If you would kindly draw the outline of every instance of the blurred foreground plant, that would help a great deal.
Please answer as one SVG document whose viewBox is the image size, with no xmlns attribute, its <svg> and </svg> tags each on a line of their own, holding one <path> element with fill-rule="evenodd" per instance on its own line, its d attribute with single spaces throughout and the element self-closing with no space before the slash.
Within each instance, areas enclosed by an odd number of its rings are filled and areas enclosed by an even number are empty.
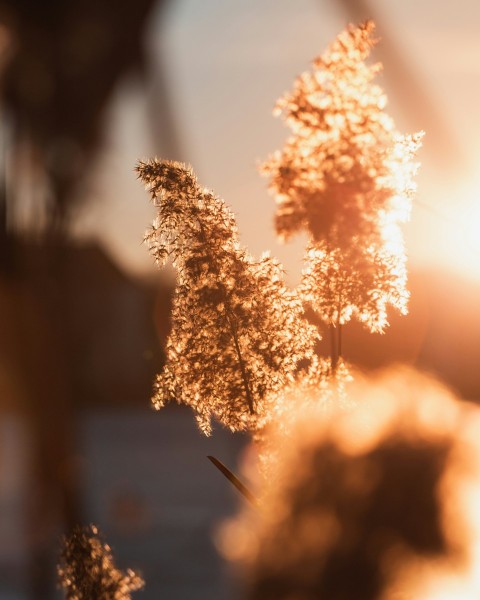
<svg viewBox="0 0 480 600">
<path fill-rule="evenodd" d="M 273 423 L 266 435 L 279 454 L 268 481 L 262 480 L 261 511 L 253 511 L 245 504 L 239 517 L 224 526 L 218 542 L 226 556 L 242 565 L 248 600 L 316 600 L 320 598 L 337 598 L 433 600 L 450 599 L 474 600 L 480 596 L 478 540 L 480 536 L 480 514 L 477 507 L 480 494 L 480 413 L 477 407 L 460 403 L 451 392 L 432 379 L 409 369 L 397 367 L 353 386 L 350 392 L 358 404 L 348 412 L 333 408 L 327 413 L 312 402 L 307 410 L 297 411 L 294 406 L 288 437 L 278 423 Z"/>
</svg>

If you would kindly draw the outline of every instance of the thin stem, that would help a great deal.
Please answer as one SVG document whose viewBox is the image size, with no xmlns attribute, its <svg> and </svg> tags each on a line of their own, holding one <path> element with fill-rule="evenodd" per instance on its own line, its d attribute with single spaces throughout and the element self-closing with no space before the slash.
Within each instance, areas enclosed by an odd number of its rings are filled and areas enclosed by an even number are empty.
<svg viewBox="0 0 480 600">
<path fill-rule="evenodd" d="M 209 455 L 207 457 L 219 470 L 234 486 L 252 505 L 258 508 L 258 502 L 256 498 L 248 488 L 220 461 L 213 456 Z"/>
<path fill-rule="evenodd" d="M 338 342 L 336 329 L 336 325 L 332 323 L 330 326 L 330 336 L 331 348 L 330 352 L 331 358 L 331 364 L 332 372 L 334 373 L 336 369 L 338 361 Z"/>
<path fill-rule="evenodd" d="M 246 370 L 244 361 L 241 352 L 239 344 L 237 332 L 229 312 L 227 312 L 227 320 L 229 324 L 240 368 L 244 385 L 248 407 L 251 415 L 255 413 L 254 409 L 253 400 L 250 388 L 247 371 Z M 225 302 L 226 300 L 226 294 L 224 293 Z"/>
<path fill-rule="evenodd" d="M 340 358 L 342 358 L 342 326 L 340 322 L 338 322 L 337 325 L 337 337 L 338 335 L 337 344 L 337 355 L 338 353 L 337 359 L 337 363 Z"/>
</svg>

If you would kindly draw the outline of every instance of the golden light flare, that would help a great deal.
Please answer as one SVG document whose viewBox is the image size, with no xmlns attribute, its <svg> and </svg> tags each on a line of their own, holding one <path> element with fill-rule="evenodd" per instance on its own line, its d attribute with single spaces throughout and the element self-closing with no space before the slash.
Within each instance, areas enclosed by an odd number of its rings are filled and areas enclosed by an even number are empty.
<svg viewBox="0 0 480 600">
<path fill-rule="evenodd" d="M 480 278 L 480 179 L 474 176 L 472 179 L 460 187 L 456 195 L 460 201 L 457 205 L 455 212 L 455 217 L 451 217 L 453 221 L 458 223 L 458 230 L 459 238 L 462 238 L 464 253 L 463 259 L 466 263 L 466 267 L 469 268 Z"/>
<path fill-rule="evenodd" d="M 430 192 L 428 197 L 420 198 L 415 203 L 415 220 L 418 232 L 421 227 L 421 235 L 416 235 L 409 243 L 412 255 L 416 255 L 417 259 L 447 271 L 454 272 L 469 280 L 480 281 L 480 180 L 477 167 L 475 171 L 467 168 L 452 181 L 448 181 L 441 185 L 434 179 L 422 185 L 422 189 L 428 187 Z"/>
</svg>

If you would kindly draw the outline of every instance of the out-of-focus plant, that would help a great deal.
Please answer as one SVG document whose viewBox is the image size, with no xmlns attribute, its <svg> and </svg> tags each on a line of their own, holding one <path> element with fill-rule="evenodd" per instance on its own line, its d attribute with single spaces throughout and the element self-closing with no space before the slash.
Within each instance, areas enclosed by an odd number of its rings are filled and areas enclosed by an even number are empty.
<svg viewBox="0 0 480 600">
<path fill-rule="evenodd" d="M 382 67 L 378 64 L 369 65 L 365 62 L 375 42 L 373 38 L 374 24 L 370 21 L 357 27 L 351 26 L 339 35 L 323 55 L 313 61 L 313 70 L 298 77 L 293 90 L 278 101 L 275 112 L 282 117 L 292 132 L 283 149 L 270 157 L 261 167 L 261 172 L 270 178 L 270 189 L 277 201 L 276 228 L 279 238 L 287 240 L 299 231 L 306 231 L 309 237 L 302 286 L 303 294 L 323 321 L 330 326 L 335 339 L 332 354 L 333 367 L 341 354 L 340 327 L 355 316 L 373 332 L 382 332 L 387 324 L 387 306 L 391 305 L 405 314 L 407 301 L 405 256 L 399 224 L 409 216 L 411 196 L 415 189 L 413 179 L 417 166 L 413 159 L 422 135 L 402 136 L 396 131 L 393 121 L 384 111 L 386 97 L 380 87 L 371 82 Z"/>
<path fill-rule="evenodd" d="M 409 369 L 395 367 L 367 381 L 354 383 L 350 393 L 358 402 L 350 411 L 334 409 L 327 413 L 311 403 L 308 410 L 294 411 L 287 441 L 283 429 L 276 424 L 266 433 L 279 456 L 269 482 L 262 481 L 261 511 L 252 511 L 246 504 L 239 516 L 225 525 L 219 536 L 219 545 L 227 556 L 243 565 L 249 600 L 266 600 L 336 598 L 439 600 L 443 598 L 476 599 L 480 595 L 478 541 L 480 534 L 478 499 L 480 492 L 480 412 L 472 405 L 462 404 L 451 392 L 429 377 Z"/>
<path fill-rule="evenodd" d="M 92 525 L 85 527 L 76 527 L 70 536 L 64 540 L 61 556 L 58 568 L 59 582 L 64 591 L 68 600 L 131 600 L 131 592 L 141 590 L 144 586 L 144 581 L 139 575 L 130 569 L 124 572 L 118 569 L 115 565 L 110 547 L 101 540 L 98 529 Z"/>
</svg>

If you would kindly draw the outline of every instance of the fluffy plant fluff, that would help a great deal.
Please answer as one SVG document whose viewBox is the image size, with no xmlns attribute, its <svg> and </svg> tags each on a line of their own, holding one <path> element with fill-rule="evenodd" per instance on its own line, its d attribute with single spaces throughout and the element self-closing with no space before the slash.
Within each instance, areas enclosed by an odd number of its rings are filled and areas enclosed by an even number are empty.
<svg viewBox="0 0 480 600">
<path fill-rule="evenodd" d="M 157 409 L 173 399 L 194 408 L 201 430 L 210 434 L 212 417 L 232 430 L 256 430 L 269 411 L 276 395 L 293 382 L 299 366 L 307 364 L 312 357 L 318 333 L 303 317 L 303 306 L 296 294 L 285 287 L 282 269 L 278 262 L 267 255 L 258 260 L 253 259 L 239 244 L 234 216 L 222 200 L 200 185 L 191 169 L 180 163 L 154 160 L 138 164 L 138 173 L 149 191 L 159 216 L 145 237 L 155 259 L 161 266 L 170 258 L 177 272 L 172 314 L 172 328 L 166 347 L 167 361 L 163 372 L 157 377 L 153 402 Z"/>
<path fill-rule="evenodd" d="M 382 331 L 387 324 L 386 308 L 389 304 L 405 314 L 407 301 L 405 257 L 399 224 L 408 218 L 417 164 L 412 160 L 420 144 L 421 134 L 402 136 L 395 129 L 393 121 L 384 111 L 387 96 L 372 81 L 381 68 L 379 64 L 369 66 L 365 62 L 375 42 L 373 38 L 374 23 L 368 22 L 357 27 L 351 26 L 339 35 L 323 55 L 313 61 L 313 69 L 297 79 L 293 90 L 278 101 L 276 110 L 293 132 L 282 150 L 272 155 L 260 169 L 270 180 L 270 189 L 277 202 L 276 229 L 280 238 L 287 239 L 303 229 L 310 235 L 302 292 L 325 323 L 338 326 L 355 316 L 372 331 Z"/>
<path fill-rule="evenodd" d="M 100 539 L 98 529 L 92 525 L 84 527 L 76 527 L 72 533 L 64 542 L 58 568 L 59 582 L 64 591 L 68 600 L 131 600 L 131 592 L 141 590 L 144 586 L 144 581 L 140 576 L 130 569 L 124 572 L 116 568 L 110 548 Z"/>
</svg>

